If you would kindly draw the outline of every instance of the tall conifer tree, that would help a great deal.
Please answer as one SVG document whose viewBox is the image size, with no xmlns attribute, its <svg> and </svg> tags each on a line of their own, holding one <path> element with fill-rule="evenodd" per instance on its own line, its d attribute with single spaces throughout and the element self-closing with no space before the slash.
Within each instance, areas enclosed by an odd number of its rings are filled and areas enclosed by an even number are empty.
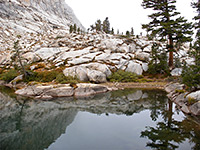
<svg viewBox="0 0 200 150">
<path fill-rule="evenodd" d="M 95 24 L 96 31 L 102 31 L 102 26 L 101 21 L 102 20 L 98 19 Z"/>
<path fill-rule="evenodd" d="M 197 66 L 200 66 L 200 0 L 196 0 L 192 2 L 192 7 L 196 9 L 197 10 L 197 14 L 194 18 L 195 21 L 196 19 L 195 25 L 194 23 L 195 29 L 197 29 L 197 32 L 195 42 L 193 47 L 195 51 L 194 52 L 195 62 Z"/>
<path fill-rule="evenodd" d="M 149 24 L 146 24 L 142 25 L 143 29 L 146 29 L 148 33 L 149 33 L 151 37 L 155 37 L 159 39 L 161 41 L 168 40 L 168 44 L 166 48 L 169 53 L 169 61 L 168 63 L 169 67 L 173 67 L 173 58 L 174 46 L 177 44 L 183 43 L 192 40 L 191 36 L 193 32 L 192 31 L 192 23 L 188 23 L 187 20 L 180 16 L 179 17 L 180 13 L 176 11 L 176 5 L 175 7 L 176 0 L 143 0 L 142 5 L 144 9 L 151 9 L 155 12 L 148 16 L 151 20 Z"/>
<path fill-rule="evenodd" d="M 110 33 L 110 23 L 108 19 L 108 17 L 106 17 L 106 18 L 103 22 L 103 31 L 108 34 Z"/>
<path fill-rule="evenodd" d="M 194 44 L 192 47 L 192 55 L 195 59 L 195 64 L 189 65 L 187 65 L 185 64 L 182 75 L 182 82 L 188 86 L 191 90 L 195 90 L 199 88 L 200 86 L 200 0 L 193 0 L 192 5 L 192 7 L 196 9 L 197 14 L 194 18 L 196 21 L 194 25 L 194 26 L 197 31 L 197 32 Z"/>
</svg>

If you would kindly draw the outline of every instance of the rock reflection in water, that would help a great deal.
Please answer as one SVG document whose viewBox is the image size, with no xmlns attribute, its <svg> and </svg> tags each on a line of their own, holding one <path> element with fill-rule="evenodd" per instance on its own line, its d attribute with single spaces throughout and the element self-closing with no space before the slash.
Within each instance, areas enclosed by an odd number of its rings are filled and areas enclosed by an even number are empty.
<svg viewBox="0 0 200 150">
<path fill-rule="evenodd" d="M 171 149 L 181 149 L 179 145 L 189 140 L 195 150 L 196 149 L 200 148 L 199 144 L 200 132 L 200 125 L 186 118 L 178 117 L 182 119 L 176 119 L 178 115 L 172 104 L 167 98 L 165 92 L 158 90 L 151 90 L 125 89 L 127 90 L 122 90 L 105 93 L 83 98 L 60 98 L 49 101 L 35 101 L 31 100 L 24 102 L 23 101 L 19 102 L 7 96 L 0 95 L 0 149 L 11 150 L 15 149 L 18 150 L 36 150 L 51 149 L 53 144 L 55 149 L 57 144 L 62 144 L 61 148 L 69 142 L 67 140 L 63 143 L 57 141 L 63 136 L 67 136 L 67 139 L 72 139 L 69 141 L 77 145 L 82 144 L 78 142 L 80 140 L 76 133 L 73 132 L 73 127 L 77 131 L 74 126 L 77 121 L 73 119 L 81 116 L 76 113 L 81 114 L 82 111 L 88 112 L 82 116 L 87 115 L 89 116 L 85 118 L 89 118 L 90 114 L 98 114 L 96 120 L 102 119 L 100 114 L 106 114 L 112 120 L 114 115 L 119 117 L 117 118 L 123 118 L 124 114 L 128 117 L 121 120 L 126 121 L 122 124 L 129 124 L 130 128 L 126 129 L 127 133 L 134 130 L 139 129 L 137 136 L 136 138 L 134 134 L 134 139 L 127 138 L 125 132 L 123 137 L 119 134 L 121 141 L 126 141 L 121 149 L 128 149 L 127 145 L 133 145 L 133 141 L 143 141 L 139 143 L 141 147 L 148 147 L 157 149 L 161 149 L 164 147 Z M 91 120 L 86 120 L 83 122 L 90 122 L 87 128 L 89 130 L 94 127 L 95 123 Z M 116 129 L 111 126 L 107 131 L 114 132 L 124 130 L 119 127 Z M 84 131 L 84 139 L 91 139 L 90 135 L 91 131 Z M 136 127 L 138 120 L 129 120 L 132 118 L 137 116 L 140 121 L 140 127 Z M 112 142 L 118 142 L 117 139 L 113 139 L 110 144 L 107 148 L 113 148 Z M 80 124 L 76 124 L 76 128 L 81 130 L 82 126 Z M 97 136 L 102 133 L 106 133 L 97 130 Z M 86 145 L 95 146 L 91 143 L 84 143 Z M 104 141 L 95 141 L 102 145 Z M 103 126 L 107 122 L 103 123 L 98 126 Z M 167 134 L 168 132 L 170 136 L 168 138 Z M 109 126 L 114 123 L 110 122 Z M 74 148 L 72 144 L 70 148 Z M 75 138 L 75 141 L 70 141 Z M 104 137 L 108 135 L 101 135 Z"/>
<path fill-rule="evenodd" d="M 12 105 L 9 106 L 9 108 L 5 107 L 0 110 L 0 149 L 3 150 L 42 150 L 46 148 L 53 142 L 62 134 L 65 133 L 66 127 L 73 122 L 74 117 L 76 116 L 77 112 L 74 108 L 64 109 L 60 109 L 56 103 L 48 102 L 36 102 L 32 101 L 25 103 L 18 104 L 13 102 L 15 100 L 11 100 Z"/>
</svg>

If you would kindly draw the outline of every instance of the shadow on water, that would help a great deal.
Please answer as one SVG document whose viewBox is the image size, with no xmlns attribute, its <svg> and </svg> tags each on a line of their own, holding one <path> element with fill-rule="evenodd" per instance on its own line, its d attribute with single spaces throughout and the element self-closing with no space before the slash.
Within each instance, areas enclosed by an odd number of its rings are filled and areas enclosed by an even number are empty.
<svg viewBox="0 0 200 150">
<path fill-rule="evenodd" d="M 0 149 L 5 150 L 42 150 L 47 148 L 59 138 L 62 134 L 66 134 L 66 130 L 71 123 L 73 126 L 73 122 L 76 117 L 78 112 L 87 112 L 100 115 L 104 114 L 109 117 L 110 114 L 130 116 L 138 115 L 148 109 L 151 122 L 155 122 L 155 126 L 146 126 L 144 122 L 144 130 L 140 131 L 140 136 L 139 138 L 147 140 L 146 144 L 142 143 L 146 147 L 159 150 L 170 149 L 178 149 L 180 144 L 188 140 L 191 145 L 191 149 L 195 150 L 200 149 L 200 125 L 195 122 L 189 117 L 185 117 L 182 119 L 176 119 L 175 115 L 179 114 L 178 110 L 174 109 L 173 103 L 166 98 L 166 93 L 160 90 L 125 89 L 127 90 L 122 90 L 105 93 L 83 98 L 60 98 L 49 101 L 31 100 L 18 102 L 4 94 L 0 93 Z"/>
</svg>

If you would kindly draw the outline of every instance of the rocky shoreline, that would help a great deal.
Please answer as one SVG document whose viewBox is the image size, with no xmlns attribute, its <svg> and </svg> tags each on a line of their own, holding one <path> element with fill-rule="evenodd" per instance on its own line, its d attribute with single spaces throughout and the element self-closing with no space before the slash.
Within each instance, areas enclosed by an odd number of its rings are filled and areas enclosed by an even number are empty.
<svg viewBox="0 0 200 150">
<path fill-rule="evenodd" d="M 111 88 L 107 86 L 97 84 L 85 83 L 80 83 L 75 85 L 65 84 L 44 84 L 30 85 L 26 86 L 23 88 L 15 91 L 15 94 L 23 96 L 28 97 L 35 99 L 46 99 L 48 100 L 53 98 L 62 97 L 84 97 L 101 93 L 104 93 L 108 91 L 115 90 L 115 88 Z"/>
<path fill-rule="evenodd" d="M 116 83 L 107 82 L 102 84 L 82 83 L 76 84 L 75 86 L 68 84 L 45 84 L 27 85 L 15 91 L 15 94 L 26 97 L 29 97 L 34 99 L 49 100 L 54 99 L 52 98 L 67 97 L 76 97 L 74 98 L 87 97 L 93 95 L 99 94 L 100 93 L 104 93 L 115 90 L 126 89 L 130 88 L 151 89 L 158 89 L 163 90 L 167 92 L 167 97 L 177 105 L 180 110 L 186 114 L 192 115 L 195 116 L 200 116 L 200 90 L 195 92 L 190 93 L 185 91 L 185 85 L 178 83 L 157 82 L 141 83 L 129 82 L 131 83 L 120 83 L 116 82 Z"/>
<path fill-rule="evenodd" d="M 200 90 L 191 93 L 187 92 L 184 90 L 185 86 L 184 84 L 175 83 L 171 83 L 171 84 L 166 85 L 165 90 L 168 94 L 168 98 L 176 104 L 180 110 L 186 114 L 192 115 L 195 116 L 200 116 Z"/>
</svg>

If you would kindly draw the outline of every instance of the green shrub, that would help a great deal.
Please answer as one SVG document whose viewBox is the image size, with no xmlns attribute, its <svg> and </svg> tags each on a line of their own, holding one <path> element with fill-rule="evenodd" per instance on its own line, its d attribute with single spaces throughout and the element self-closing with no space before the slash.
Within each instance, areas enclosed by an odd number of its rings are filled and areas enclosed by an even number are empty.
<svg viewBox="0 0 200 150">
<path fill-rule="evenodd" d="M 185 93 L 185 90 L 176 89 L 175 92 L 178 93 Z"/>
<path fill-rule="evenodd" d="M 38 77 L 37 79 L 38 73 L 37 72 L 29 71 L 30 73 L 31 74 L 27 76 L 24 80 L 24 82 L 38 81 Z"/>
<path fill-rule="evenodd" d="M 108 80 L 111 82 L 137 82 L 137 80 L 138 80 L 140 76 L 139 76 L 134 73 L 130 72 L 126 72 L 122 70 L 118 70 L 118 71 L 113 73 L 113 74 L 108 77 Z"/>
<path fill-rule="evenodd" d="M 190 105 L 191 105 L 195 103 L 197 101 L 193 98 L 189 97 L 187 102 L 189 106 Z"/>
<path fill-rule="evenodd" d="M 14 69 L 12 69 L 8 70 L 8 71 L 3 73 L 0 75 L 0 79 L 5 81 L 8 82 L 12 81 L 13 79 L 19 75 L 18 71 Z"/>
<path fill-rule="evenodd" d="M 50 71 L 34 72 L 32 71 L 29 76 L 25 79 L 23 80 L 26 82 L 36 81 L 37 82 L 50 82 L 55 81 L 56 83 L 67 84 L 67 83 L 72 84 L 78 84 L 76 83 L 80 82 L 78 78 L 77 77 L 67 76 L 67 77 L 59 70 L 52 70 Z"/>
<path fill-rule="evenodd" d="M 60 73 L 54 70 L 51 71 L 47 71 L 37 72 L 31 72 L 29 76 L 27 76 L 27 78 L 23 80 L 26 82 L 34 81 L 41 82 L 51 82 L 56 79 L 56 76 Z"/>
<path fill-rule="evenodd" d="M 182 83 L 186 85 L 191 89 L 194 88 L 192 89 L 197 89 L 200 85 L 200 66 L 196 65 L 187 66 L 185 65 L 183 69 L 183 72 L 181 76 L 182 78 Z"/>
<path fill-rule="evenodd" d="M 65 84 L 69 83 L 70 84 L 78 84 L 76 83 L 80 82 L 78 78 L 76 77 L 69 76 L 65 76 L 63 73 L 59 73 L 56 77 L 55 81 L 58 83 Z"/>
</svg>

